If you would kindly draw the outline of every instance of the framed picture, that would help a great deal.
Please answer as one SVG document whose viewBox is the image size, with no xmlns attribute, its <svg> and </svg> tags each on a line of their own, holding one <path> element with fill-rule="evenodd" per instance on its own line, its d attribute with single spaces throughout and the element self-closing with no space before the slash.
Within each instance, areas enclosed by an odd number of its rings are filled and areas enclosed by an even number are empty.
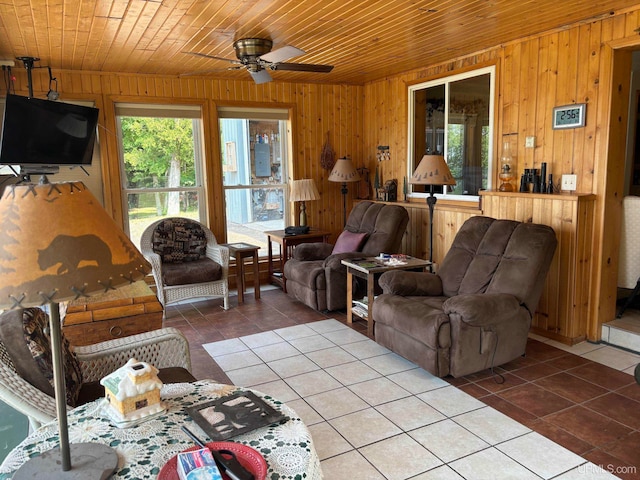
<svg viewBox="0 0 640 480">
<path fill-rule="evenodd" d="M 213 441 L 222 441 L 262 427 L 288 420 L 286 416 L 274 409 L 252 392 L 239 392 L 215 400 L 191 407 L 186 408 L 188 413 Z"/>
</svg>

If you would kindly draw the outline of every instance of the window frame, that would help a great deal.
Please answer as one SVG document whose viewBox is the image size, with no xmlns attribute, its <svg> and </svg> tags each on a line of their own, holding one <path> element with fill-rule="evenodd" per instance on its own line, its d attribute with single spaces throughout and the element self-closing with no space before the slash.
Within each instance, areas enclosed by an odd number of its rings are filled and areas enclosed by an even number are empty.
<svg viewBox="0 0 640 480">
<path fill-rule="evenodd" d="M 450 84 L 461 80 L 489 74 L 489 118 L 487 182 L 486 188 L 490 190 L 494 185 L 494 170 L 495 164 L 494 157 L 495 117 L 496 73 L 496 65 L 491 65 L 414 84 L 408 86 L 408 124 L 407 147 L 407 179 L 411 177 L 421 158 L 414 158 L 415 126 L 414 120 L 416 111 L 415 104 L 416 92 L 429 88 L 440 86 L 444 86 L 445 90 L 444 147 L 443 155 L 447 160 L 449 114 L 450 96 Z M 435 193 L 436 197 L 448 200 L 475 202 L 479 201 L 479 195 L 465 195 L 448 193 L 445 188 L 443 193 Z M 408 193 L 408 198 L 426 198 L 430 194 L 413 191 L 413 185 L 409 184 L 410 191 Z"/>
<path fill-rule="evenodd" d="M 198 199 L 198 220 L 206 226 L 208 215 L 208 199 L 204 181 L 204 171 L 206 167 L 206 155 L 205 148 L 203 108 L 199 105 L 187 104 L 164 104 L 160 102 L 149 103 L 115 102 L 115 119 L 118 144 L 118 151 L 120 174 L 121 201 L 123 214 L 123 228 L 126 234 L 130 237 L 128 214 L 129 216 L 128 198 L 130 194 L 146 194 L 180 192 L 196 192 Z M 122 117 L 175 118 L 190 119 L 194 121 L 193 127 L 195 182 L 194 186 L 146 188 L 131 188 L 127 186 L 126 171 L 125 165 L 121 121 Z"/>
<path fill-rule="evenodd" d="M 225 221 L 223 227 L 228 242 L 228 230 L 227 191 L 239 190 L 251 192 L 263 189 L 282 189 L 283 199 L 283 229 L 285 228 L 291 215 L 291 206 L 289 200 L 290 173 L 293 153 L 292 144 L 292 112 L 289 106 L 276 105 L 272 107 L 225 105 L 217 105 L 217 128 L 219 133 L 222 120 L 231 119 L 246 121 L 248 126 L 248 122 L 264 120 L 271 121 L 279 121 L 279 130 L 287 136 L 280 141 L 281 147 L 286 154 L 281 163 L 281 182 L 272 184 L 244 184 L 226 185 L 222 177 L 221 184 L 224 201 Z M 223 171 L 225 159 L 222 155 L 222 145 L 220 145 L 220 167 Z M 261 253 L 260 258 L 266 257 L 267 253 Z"/>
</svg>

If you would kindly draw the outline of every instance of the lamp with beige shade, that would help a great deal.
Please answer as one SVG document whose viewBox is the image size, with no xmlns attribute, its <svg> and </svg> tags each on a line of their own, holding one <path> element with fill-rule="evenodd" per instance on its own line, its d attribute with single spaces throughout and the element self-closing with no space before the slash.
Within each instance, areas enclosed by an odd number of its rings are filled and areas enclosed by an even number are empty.
<svg viewBox="0 0 640 480">
<path fill-rule="evenodd" d="M 437 199 L 434 194 L 434 186 L 456 185 L 456 183 L 443 155 L 424 155 L 410 180 L 410 184 L 429 185 L 429 195 L 426 200 L 429 210 L 429 220 L 430 224 L 429 235 L 429 260 L 433 263 L 433 221 L 434 209 Z"/>
<path fill-rule="evenodd" d="M 306 201 L 312 201 L 317 200 L 321 197 L 313 179 L 301 179 L 299 180 L 294 180 L 291 185 L 290 195 L 289 200 L 293 202 L 301 202 L 300 208 L 299 223 L 299 227 L 307 227 Z"/>
<path fill-rule="evenodd" d="M 360 181 L 360 175 L 354 166 L 350 158 L 346 157 L 342 157 L 337 160 L 328 178 L 329 181 L 342 183 L 341 192 L 343 196 L 343 225 L 346 225 L 346 197 L 348 192 L 347 183 Z"/>
</svg>

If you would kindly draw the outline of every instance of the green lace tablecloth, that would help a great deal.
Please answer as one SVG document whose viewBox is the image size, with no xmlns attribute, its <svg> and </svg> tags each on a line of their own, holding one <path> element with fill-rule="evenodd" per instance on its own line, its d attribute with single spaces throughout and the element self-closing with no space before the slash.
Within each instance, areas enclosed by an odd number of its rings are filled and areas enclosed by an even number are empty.
<svg viewBox="0 0 640 480">
<path fill-rule="evenodd" d="M 162 387 L 161 398 L 168 410 L 165 414 L 146 421 L 132 428 L 120 429 L 113 427 L 103 411 L 105 404 L 104 398 L 74 409 L 68 412 L 70 443 L 91 442 L 102 443 L 115 449 L 118 456 L 118 468 L 112 479 L 155 479 L 163 465 L 177 453 L 193 446 L 193 442 L 184 434 L 180 427 L 185 425 L 203 440 L 208 441 L 208 437 L 185 411 L 185 407 L 197 405 L 243 389 L 204 380 L 189 384 L 167 384 Z M 267 479 L 274 480 L 322 479 L 319 461 L 308 429 L 293 410 L 277 400 L 261 393 L 253 391 L 277 410 L 288 416 L 290 420 L 282 424 L 262 428 L 236 437 L 231 440 L 249 446 L 262 454 L 268 465 Z M 34 432 L 9 453 L 0 467 L 0 480 L 10 479 L 13 472 L 30 458 L 59 445 L 57 421 L 53 421 Z"/>
</svg>

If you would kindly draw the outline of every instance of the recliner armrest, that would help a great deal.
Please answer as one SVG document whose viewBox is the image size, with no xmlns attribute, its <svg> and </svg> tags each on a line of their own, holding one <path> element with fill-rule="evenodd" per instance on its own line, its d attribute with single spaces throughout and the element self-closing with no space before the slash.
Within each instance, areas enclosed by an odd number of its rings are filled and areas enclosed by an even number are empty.
<svg viewBox="0 0 640 480">
<path fill-rule="evenodd" d="M 469 325 L 480 327 L 494 325 L 509 321 L 516 317 L 523 307 L 515 296 L 509 294 L 497 293 L 495 294 L 464 294 L 451 297 L 443 303 L 443 310 L 447 315 L 455 314 L 459 315 L 462 321 Z"/>
<path fill-rule="evenodd" d="M 293 251 L 293 257 L 291 258 L 301 261 L 305 261 L 322 260 L 328 257 L 331 253 L 333 249 L 333 245 L 320 242 L 300 244 Z"/>
<path fill-rule="evenodd" d="M 325 259 L 323 267 L 327 268 L 334 269 L 334 270 L 341 269 L 346 272 L 346 266 L 342 265 L 342 260 L 345 259 L 363 258 L 363 254 L 360 252 L 344 252 L 330 255 Z"/>
<path fill-rule="evenodd" d="M 414 272 L 398 270 L 392 270 L 380 275 L 379 284 L 384 293 L 405 296 L 439 296 L 443 295 L 442 281 L 438 275 L 424 272 Z"/>
</svg>

